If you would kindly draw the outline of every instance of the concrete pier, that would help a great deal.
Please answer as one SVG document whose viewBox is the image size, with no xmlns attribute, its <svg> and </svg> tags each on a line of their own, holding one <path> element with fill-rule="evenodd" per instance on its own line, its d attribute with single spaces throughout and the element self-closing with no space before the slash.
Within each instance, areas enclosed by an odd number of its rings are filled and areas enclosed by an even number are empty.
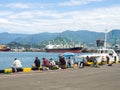
<svg viewBox="0 0 120 90">
<path fill-rule="evenodd" d="M 80 68 L 82 69 L 77 68 L 73 69 L 73 68 L 63 70 L 45 71 L 34 71 L 25 73 L 21 73 L 5 74 L 0 74 L 0 90 L 120 90 L 120 64 L 114 64 L 111 66 L 106 66 L 108 65 L 100 66 L 100 68 L 90 67 Z"/>
</svg>

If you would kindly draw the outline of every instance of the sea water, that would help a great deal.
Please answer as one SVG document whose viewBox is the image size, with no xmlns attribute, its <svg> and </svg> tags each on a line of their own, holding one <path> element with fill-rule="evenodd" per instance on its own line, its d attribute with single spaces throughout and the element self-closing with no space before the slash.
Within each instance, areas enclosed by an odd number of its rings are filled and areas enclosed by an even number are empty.
<svg viewBox="0 0 120 90">
<path fill-rule="evenodd" d="M 56 53 L 44 52 L 0 52 L 0 70 L 3 69 L 11 68 L 12 66 L 12 62 L 13 64 L 14 58 L 15 58 L 19 59 L 21 62 L 23 67 L 31 67 L 31 66 L 33 63 L 35 59 L 35 57 L 38 57 L 40 60 L 42 64 L 42 58 L 45 57 L 49 60 L 51 58 L 52 58 L 56 61 L 59 60 L 59 57 L 58 57 L 60 53 Z M 81 53 L 77 53 L 74 55 L 78 55 Z"/>
</svg>

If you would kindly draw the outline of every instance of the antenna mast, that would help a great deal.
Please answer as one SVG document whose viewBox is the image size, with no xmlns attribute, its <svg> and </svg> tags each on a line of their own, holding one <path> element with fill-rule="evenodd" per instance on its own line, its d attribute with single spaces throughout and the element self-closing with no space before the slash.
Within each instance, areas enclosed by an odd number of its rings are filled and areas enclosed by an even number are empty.
<svg viewBox="0 0 120 90">
<path fill-rule="evenodd" d="M 105 29 L 105 48 L 106 50 L 107 40 L 107 29 Z"/>
</svg>

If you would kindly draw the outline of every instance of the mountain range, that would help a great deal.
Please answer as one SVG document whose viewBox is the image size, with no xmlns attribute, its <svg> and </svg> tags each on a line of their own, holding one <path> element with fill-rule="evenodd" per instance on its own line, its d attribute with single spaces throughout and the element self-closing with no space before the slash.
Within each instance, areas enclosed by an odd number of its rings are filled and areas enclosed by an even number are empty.
<svg viewBox="0 0 120 90">
<path fill-rule="evenodd" d="M 96 32 L 85 30 L 71 31 L 73 30 L 67 30 L 61 33 L 48 33 L 48 32 L 33 34 L 19 34 L 11 33 L 3 32 L 5 33 L 0 33 L 0 44 L 8 44 L 12 42 L 16 42 L 24 44 L 38 44 L 45 41 L 53 40 L 59 37 L 64 37 L 72 41 L 83 42 L 91 43 L 95 43 L 97 39 L 104 39 L 105 33 L 101 32 L 100 34 L 100 32 Z M 120 43 L 120 29 L 114 29 L 107 33 L 107 40 L 108 42 L 112 42 L 116 41 Z"/>
</svg>

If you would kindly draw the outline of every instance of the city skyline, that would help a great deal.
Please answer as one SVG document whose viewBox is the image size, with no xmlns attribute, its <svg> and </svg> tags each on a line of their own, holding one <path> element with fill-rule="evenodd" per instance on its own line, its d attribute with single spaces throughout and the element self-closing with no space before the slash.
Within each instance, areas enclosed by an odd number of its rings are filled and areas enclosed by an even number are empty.
<svg viewBox="0 0 120 90">
<path fill-rule="evenodd" d="M 75 31 L 80 30 L 87 30 L 99 32 L 104 32 L 106 28 L 109 31 L 113 29 L 120 29 L 120 1 L 118 0 L 22 0 L 18 1 L 14 0 L 0 0 L 0 33 L 4 32 L 15 33 L 26 33 L 30 34 L 46 32 L 52 32 L 50 33 L 57 32 L 62 32 L 66 30 L 71 30 Z"/>
</svg>

